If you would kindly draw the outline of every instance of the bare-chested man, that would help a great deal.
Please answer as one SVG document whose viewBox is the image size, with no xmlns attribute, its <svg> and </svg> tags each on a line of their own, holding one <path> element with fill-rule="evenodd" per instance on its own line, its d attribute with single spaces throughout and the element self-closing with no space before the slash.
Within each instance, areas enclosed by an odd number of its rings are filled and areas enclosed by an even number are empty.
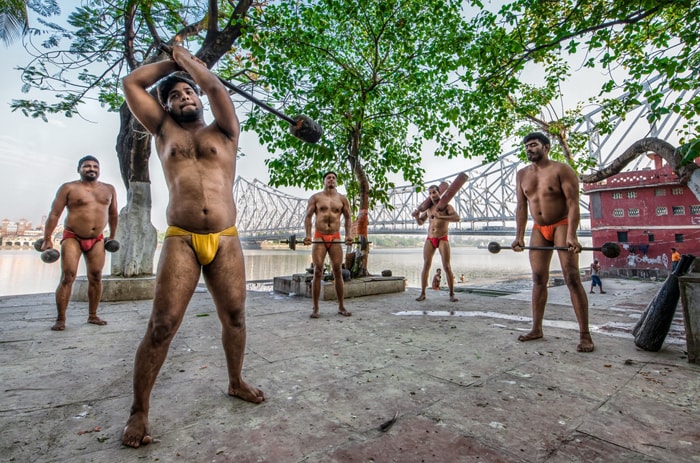
<svg viewBox="0 0 700 463">
<path fill-rule="evenodd" d="M 419 296 L 416 300 L 421 301 L 425 300 L 430 269 L 435 251 L 439 250 L 442 262 L 442 267 L 445 271 L 449 292 L 450 301 L 454 302 L 458 301 L 454 293 L 454 277 L 451 266 L 450 259 L 451 255 L 450 246 L 448 240 L 448 227 L 450 222 L 459 222 L 460 218 L 454 208 L 449 204 L 442 210 L 438 210 L 437 206 L 440 199 L 440 194 L 438 186 L 433 185 L 429 187 L 428 192 L 432 205 L 422 214 L 418 211 L 414 211 L 413 215 L 419 226 L 424 224 L 429 219 L 428 235 L 424 245 L 423 253 L 424 263 L 421 275 L 421 292 Z"/>
<path fill-rule="evenodd" d="M 344 282 L 342 276 L 342 268 L 343 252 L 340 232 L 341 224 L 341 216 L 344 220 L 345 234 L 345 244 L 348 246 L 352 245 L 350 207 L 348 199 L 337 191 L 337 175 L 333 172 L 328 172 L 323 176 L 324 190 L 311 196 L 309 200 L 305 218 L 305 232 L 304 245 L 312 244 L 312 261 L 314 270 L 312 282 L 312 294 L 313 306 L 311 318 L 319 318 L 319 300 L 326 254 L 330 259 L 338 304 L 338 314 L 345 316 L 352 316 L 344 307 Z M 312 219 L 315 214 L 315 231 L 312 240 Z"/>
<path fill-rule="evenodd" d="M 206 66 L 182 47 L 176 46 L 172 52 L 172 60 L 145 65 L 135 70 L 123 80 L 126 100 L 134 116 L 154 137 L 169 193 L 167 216 L 168 227 L 159 260 L 156 286 L 151 317 L 144 337 L 136 353 L 134 369 L 134 395 L 129 418 L 123 431 L 122 444 L 136 448 L 152 441 L 148 419 L 150 396 L 157 375 L 164 362 L 171 342 L 182 321 L 188 304 L 202 274 L 213 299 L 222 327 L 222 340 L 228 372 L 228 394 L 257 404 L 264 400 L 263 392 L 245 382 L 241 375 L 246 341 L 245 306 L 246 290 L 244 260 L 236 228 L 236 208 L 232 194 L 240 129 L 233 104 L 226 89 Z M 207 95 L 215 121 L 209 125 L 205 124 L 199 88 Z M 170 76 L 158 85 L 158 101 L 146 90 L 165 76 Z M 188 75 L 170 74 L 184 70 Z"/>
<path fill-rule="evenodd" d="M 42 251 L 53 248 L 52 235 L 64 210 L 67 210 L 61 244 L 61 277 L 55 295 L 58 316 L 51 330 L 60 331 L 65 330 L 66 314 L 81 255 L 83 255 L 86 264 L 88 284 L 88 323 L 99 325 L 107 325 L 106 321 L 96 315 L 102 292 L 102 273 L 105 262 L 104 229 L 109 225 L 109 240 L 114 239 L 118 221 L 117 195 L 114 186 L 98 181 L 100 170 L 99 161 L 93 156 L 88 155 L 79 160 L 77 169 L 81 180 L 65 183 L 60 187 L 52 204 L 50 212 L 45 224 Z"/>
<path fill-rule="evenodd" d="M 588 312 L 588 300 L 580 278 L 578 263 L 578 254 L 583 250 L 576 233 L 580 220 L 579 197 L 579 184 L 575 172 L 566 164 L 550 160 L 548 156 L 551 145 L 550 140 L 544 134 L 536 132 L 526 136 L 523 142 L 530 165 L 518 171 L 516 178 L 517 199 L 516 214 L 516 238 L 512 244 L 512 249 L 521 253 L 525 244 L 524 238 L 529 207 L 534 223 L 531 238 L 531 246 L 548 246 L 568 247 L 568 250 L 558 251 L 559 258 L 564 278 L 569 290 L 574 311 L 579 325 L 580 341 L 577 350 L 581 352 L 591 352 L 595 348 L 589 331 Z M 530 250 L 529 256 L 533 277 L 532 305 L 533 317 L 533 327 L 529 333 L 519 336 L 519 340 L 523 342 L 543 338 L 543 320 L 548 293 L 547 288 L 552 250 Z"/>
</svg>

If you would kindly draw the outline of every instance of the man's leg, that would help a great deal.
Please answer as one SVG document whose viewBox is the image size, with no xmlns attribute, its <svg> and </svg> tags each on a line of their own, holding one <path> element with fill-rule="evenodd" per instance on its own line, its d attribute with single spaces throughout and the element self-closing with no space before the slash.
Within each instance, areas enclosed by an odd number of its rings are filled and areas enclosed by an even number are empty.
<svg viewBox="0 0 700 463">
<path fill-rule="evenodd" d="M 328 254 L 330 258 L 333 275 L 336 294 L 338 301 L 338 314 L 345 316 L 350 316 L 353 315 L 344 308 L 344 282 L 342 276 L 342 265 L 343 255 L 342 246 L 334 244 L 328 250 Z"/>
<path fill-rule="evenodd" d="M 558 251 L 558 254 L 564 278 L 569 291 L 572 304 L 579 326 L 580 342 L 577 347 L 578 352 L 593 352 L 594 346 L 589 329 L 588 308 L 588 301 L 586 293 L 581 281 L 579 270 L 579 254 L 567 251 Z M 566 246 L 566 230 L 567 226 L 560 226 L 555 231 L 555 242 L 556 246 Z"/>
<path fill-rule="evenodd" d="M 416 300 L 421 301 L 425 300 L 426 296 L 426 289 L 427 287 L 430 269 L 435 251 L 435 249 L 429 240 L 425 240 L 424 245 L 423 254 L 423 258 L 424 262 L 423 267 L 421 274 L 421 292 L 419 296 Z"/>
<path fill-rule="evenodd" d="M 451 268 L 451 249 L 448 241 L 440 241 L 439 248 L 442 264 L 447 280 L 449 290 L 450 302 L 456 302 L 459 300 L 455 297 L 454 290 L 454 275 Z"/>
<path fill-rule="evenodd" d="M 223 236 L 221 240 L 219 249 L 213 262 L 206 266 L 203 271 L 205 281 L 215 303 L 218 315 L 222 325 L 222 343 L 225 354 L 229 381 L 228 394 L 256 404 L 264 401 L 264 395 L 262 391 L 250 385 L 243 380 L 242 373 L 246 342 L 245 302 L 246 294 L 246 281 L 244 261 L 241 245 L 238 237 L 231 237 Z"/>
<path fill-rule="evenodd" d="M 134 395 L 129 418 L 123 431 L 122 444 L 136 448 L 151 442 L 148 419 L 151 392 L 158 374 L 167 355 L 169 346 L 181 323 L 187 306 L 197 285 L 200 274 L 200 266 L 192 249 L 187 242 L 188 237 L 169 237 L 164 241 L 158 265 L 156 287 L 152 312 L 144 337 L 137 350 L 134 364 L 133 391 Z"/>
<path fill-rule="evenodd" d="M 543 337 L 543 323 L 545 308 L 547 301 L 548 294 L 547 289 L 549 278 L 549 269 L 552 255 L 552 251 L 542 250 L 529 250 L 529 257 L 532 273 L 533 286 L 532 293 L 532 305 L 533 323 L 531 331 L 529 333 L 519 336 L 517 339 L 523 342 L 541 338 Z M 553 244 L 542 236 L 539 230 L 533 230 L 531 236 L 530 246 L 550 246 Z"/>
<path fill-rule="evenodd" d="M 61 275 L 57 289 L 56 288 L 55 298 L 57 310 L 57 318 L 55 323 L 51 329 L 55 331 L 63 331 L 65 328 L 67 307 L 68 307 L 74 281 L 75 280 L 80 257 L 82 254 L 78 242 L 74 239 L 65 239 L 61 246 Z"/>
<path fill-rule="evenodd" d="M 326 253 L 326 249 L 325 244 L 312 244 L 312 261 L 314 269 L 312 284 L 312 297 L 313 305 L 311 318 L 319 318 L 319 301 L 324 269 L 324 264 Z"/>
<path fill-rule="evenodd" d="M 87 269 L 88 287 L 88 306 L 89 310 L 88 323 L 99 325 L 105 325 L 108 323 L 97 316 L 97 311 L 102 293 L 102 273 L 105 262 L 105 257 L 104 242 L 99 240 L 85 255 L 85 260 Z"/>
</svg>

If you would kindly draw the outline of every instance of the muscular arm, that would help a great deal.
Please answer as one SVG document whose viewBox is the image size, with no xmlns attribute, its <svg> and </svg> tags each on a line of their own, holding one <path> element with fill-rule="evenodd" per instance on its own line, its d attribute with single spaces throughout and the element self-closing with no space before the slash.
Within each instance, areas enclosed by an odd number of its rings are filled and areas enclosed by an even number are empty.
<svg viewBox="0 0 700 463">
<path fill-rule="evenodd" d="M 305 241 L 307 239 L 311 240 L 312 220 L 316 210 L 316 195 L 314 195 L 309 199 L 306 213 L 304 222 L 305 232 Z"/>
<path fill-rule="evenodd" d="M 48 249 L 53 247 L 52 239 L 53 233 L 64 210 L 67 204 L 67 187 L 65 183 L 59 189 L 53 202 L 44 227 L 44 243 L 42 247 L 42 250 Z"/>
<path fill-rule="evenodd" d="M 162 61 L 155 63 L 149 64 L 139 67 L 123 79 L 123 87 L 126 101 L 132 113 L 145 128 L 152 134 L 157 134 L 164 120 L 168 117 L 161 104 L 146 90 L 162 78 L 178 70 L 178 65 L 173 61 Z"/>
<path fill-rule="evenodd" d="M 111 185 L 109 185 L 112 195 L 112 199 L 109 206 L 108 215 L 109 233 L 108 240 L 112 240 L 115 239 L 118 222 L 118 216 L 119 214 L 117 202 L 117 197 L 115 188 Z"/>
<path fill-rule="evenodd" d="M 427 220 L 428 216 L 427 212 L 423 213 L 419 212 L 420 211 L 415 211 L 415 213 L 413 214 L 416 221 L 419 226 L 422 226 L 425 222 Z"/>
<path fill-rule="evenodd" d="M 221 131 L 227 135 L 230 139 L 237 139 L 240 132 L 240 126 L 234 107 L 227 89 L 223 85 L 215 74 L 209 70 L 203 62 L 195 57 L 183 47 L 177 46 L 173 48 L 173 60 L 185 71 L 192 77 L 196 84 L 200 86 L 201 90 L 207 95 L 215 122 Z"/>
</svg>

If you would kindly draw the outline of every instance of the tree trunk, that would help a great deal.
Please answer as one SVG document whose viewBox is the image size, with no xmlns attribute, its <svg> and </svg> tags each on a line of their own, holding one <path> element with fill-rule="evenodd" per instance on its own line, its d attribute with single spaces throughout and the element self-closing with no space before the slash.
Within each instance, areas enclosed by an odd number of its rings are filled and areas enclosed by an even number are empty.
<svg viewBox="0 0 700 463">
<path fill-rule="evenodd" d="M 151 214 L 152 202 L 148 164 L 151 152 L 151 137 L 132 115 L 125 103 L 120 110 L 120 132 L 117 138 L 116 150 L 120 165 L 121 175 L 127 190 L 127 203 L 120 211 L 116 237 L 121 245 L 120 250 L 112 255 L 111 276 L 128 277 L 137 277 L 153 274 L 153 264 L 157 241 L 157 231 L 151 223 Z"/>
<path fill-rule="evenodd" d="M 358 182 L 360 199 L 359 211 L 353 226 L 355 233 L 355 238 L 362 243 L 368 243 L 368 213 L 370 185 L 365 172 L 358 157 L 360 144 L 361 130 L 357 127 L 352 134 L 352 139 L 350 147 L 349 162 Z M 369 246 L 368 244 L 363 249 L 361 244 L 358 250 L 354 252 L 353 264 L 351 267 L 346 264 L 346 266 L 351 272 L 352 277 L 362 277 L 370 275 L 367 268 L 368 264 Z M 349 262 L 348 257 L 345 262 Z"/>
<path fill-rule="evenodd" d="M 681 184 L 687 185 L 700 201 L 700 170 L 696 164 L 692 162 L 681 165 L 683 156 L 677 148 L 665 141 L 658 138 L 650 137 L 636 141 L 608 166 L 592 174 L 584 175 L 580 175 L 580 180 L 584 183 L 595 183 L 607 178 L 620 172 L 628 164 L 639 156 L 650 152 L 657 154 L 669 163 L 678 176 Z"/>
<path fill-rule="evenodd" d="M 131 181 L 128 191 L 127 205 L 120 211 L 118 231 L 116 236 L 121 245 L 120 250 L 113 254 L 111 271 L 112 275 L 126 278 L 153 275 L 154 260 L 155 250 L 157 246 L 157 230 L 151 223 L 151 194 L 150 183 L 135 181 Z"/>
</svg>

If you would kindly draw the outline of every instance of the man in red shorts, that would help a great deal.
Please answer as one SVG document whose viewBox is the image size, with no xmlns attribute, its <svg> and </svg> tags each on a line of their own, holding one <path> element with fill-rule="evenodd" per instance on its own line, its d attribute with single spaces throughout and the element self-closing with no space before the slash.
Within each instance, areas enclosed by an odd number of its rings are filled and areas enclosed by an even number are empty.
<svg viewBox="0 0 700 463">
<path fill-rule="evenodd" d="M 323 176 L 324 190 L 311 196 L 309 200 L 304 223 L 306 234 L 304 241 L 305 245 L 312 245 L 312 260 L 314 272 L 312 282 L 312 294 L 313 306 L 311 318 L 319 318 L 319 301 L 326 254 L 330 259 L 338 304 L 338 314 L 345 316 L 352 316 L 344 307 L 344 283 L 342 275 L 342 269 L 343 251 L 340 230 L 342 217 L 344 221 L 345 233 L 345 242 L 347 246 L 352 245 L 350 210 L 350 205 L 348 199 L 337 191 L 337 175 L 333 172 L 328 172 Z M 315 233 L 311 239 L 312 221 L 315 214 Z"/>
<path fill-rule="evenodd" d="M 432 204 L 423 214 L 416 210 L 413 214 L 419 227 L 429 220 L 428 233 L 423 250 L 424 263 L 421 275 L 421 293 L 416 300 L 421 301 L 425 300 L 430 269 L 435 252 L 439 250 L 448 285 L 450 301 L 457 302 L 454 292 L 454 276 L 451 267 L 451 252 L 448 240 L 448 227 L 450 222 L 459 222 L 460 218 L 453 206 L 449 204 L 442 210 L 436 209 L 441 196 L 438 185 L 433 185 L 428 188 L 428 193 Z"/>
<path fill-rule="evenodd" d="M 81 254 L 83 254 L 87 269 L 88 289 L 89 324 L 106 325 L 106 321 L 97 316 L 97 310 L 102 293 L 102 271 L 105 263 L 104 230 L 109 224 L 109 233 L 108 240 L 114 239 L 116 233 L 118 218 L 117 197 L 115 189 L 112 185 L 98 181 L 100 170 L 99 162 L 95 157 L 88 155 L 79 160 L 78 166 L 79 180 L 66 183 L 60 187 L 54 200 L 44 228 L 44 240 L 41 250 L 53 248 L 52 235 L 64 210 L 68 211 L 65 219 L 61 245 L 61 278 L 56 292 L 57 320 L 51 329 L 55 331 L 65 330 L 66 313 Z"/>
<path fill-rule="evenodd" d="M 567 285 L 575 314 L 578 322 L 580 339 L 577 348 L 578 352 L 593 352 L 594 346 L 589 330 L 588 313 L 588 299 L 580 279 L 578 254 L 582 249 L 576 234 L 580 220 L 578 179 L 576 173 L 566 164 L 550 160 L 548 156 L 551 145 L 549 138 L 538 132 L 526 136 L 523 141 L 527 156 L 531 164 L 517 172 L 516 179 L 517 202 L 516 211 L 516 237 L 511 246 L 514 251 L 521 252 L 525 244 L 524 238 L 527 222 L 528 208 L 534 222 L 530 243 L 534 247 L 567 247 L 569 250 L 559 250 L 558 254 L 564 278 Z M 522 342 L 543 338 L 543 319 L 548 294 L 549 270 L 553 250 L 530 250 L 529 255 L 533 278 L 532 300 L 533 324 L 531 331 L 517 338 Z"/>
</svg>

